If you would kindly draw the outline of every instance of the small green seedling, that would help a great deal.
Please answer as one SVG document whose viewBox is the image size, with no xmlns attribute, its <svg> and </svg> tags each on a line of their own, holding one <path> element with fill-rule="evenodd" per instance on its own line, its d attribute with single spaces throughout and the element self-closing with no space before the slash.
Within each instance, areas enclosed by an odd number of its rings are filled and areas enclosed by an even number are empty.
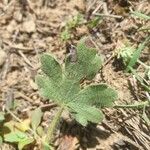
<svg viewBox="0 0 150 150">
<path fill-rule="evenodd" d="M 28 136 L 28 134 L 24 132 L 19 130 L 20 129 L 15 128 L 15 122 L 17 125 L 17 122 L 10 120 L 12 121 L 6 121 L 5 118 L 5 114 L 4 112 L 0 112 L 0 145 L 3 145 L 3 142 L 13 143 L 17 144 L 18 148 L 18 150 L 23 150 L 25 146 L 26 146 L 34 142 L 34 139 L 33 138 Z"/>
<path fill-rule="evenodd" d="M 5 112 L 0 111 L 0 146 L 4 147 L 3 146 L 3 143 L 7 142 L 8 143 L 12 143 L 12 144 L 17 146 L 18 148 L 18 150 L 22 150 L 32 145 L 39 144 L 47 147 L 47 149 L 51 150 L 52 148 L 51 146 L 46 143 L 43 139 L 44 139 L 44 131 L 42 127 L 40 125 L 42 118 L 43 114 L 41 110 L 41 108 L 38 108 L 33 111 L 32 110 L 31 118 L 26 119 L 24 120 L 20 120 L 13 112 L 8 109 L 10 108 L 5 107 Z M 7 117 L 9 117 L 10 120 L 8 121 Z M 12 116 L 13 118 L 10 117 Z M 31 128 L 30 126 L 31 124 Z M 8 116 L 9 115 L 11 116 Z M 14 119 L 16 120 L 13 120 Z"/>
<path fill-rule="evenodd" d="M 84 21 L 83 15 L 79 13 L 80 14 L 78 14 L 68 21 L 67 24 L 66 24 L 69 29 L 75 28 L 76 27 L 82 24 Z"/>
<path fill-rule="evenodd" d="M 120 52 L 118 54 L 118 58 L 121 58 L 122 59 L 124 64 L 126 68 L 125 71 L 128 72 L 132 72 L 136 78 L 147 91 L 150 91 L 150 87 L 148 83 L 145 79 L 141 77 L 137 74 L 135 69 L 134 68 L 134 67 L 137 63 L 143 66 L 146 70 L 146 75 L 149 80 L 149 74 L 150 66 L 149 66 L 145 64 L 141 61 L 140 60 L 139 58 L 141 53 L 145 47 L 148 43 L 150 39 L 150 36 L 149 36 L 140 44 L 139 45 L 137 49 L 136 49 L 133 47 L 128 45 L 127 47 L 126 45 L 119 50 Z"/>
<path fill-rule="evenodd" d="M 101 110 L 101 109 L 105 107 L 112 106 L 115 99 L 117 99 L 117 95 L 116 91 L 109 87 L 105 84 L 94 84 L 82 87 L 82 83 L 84 79 L 90 80 L 93 79 L 96 74 L 99 70 L 102 64 L 100 56 L 97 54 L 96 49 L 89 46 L 89 42 L 87 38 L 80 41 L 77 45 L 76 52 L 76 60 L 72 62 L 72 54 L 68 55 L 65 60 L 65 64 L 61 65 L 56 60 L 54 57 L 48 54 L 43 54 L 41 57 L 41 61 L 43 74 L 36 77 L 36 81 L 39 87 L 41 93 L 44 97 L 57 103 L 60 108 L 54 119 L 50 125 L 48 131 L 46 141 L 51 142 L 54 130 L 58 123 L 60 119 L 61 115 L 64 110 L 68 110 L 73 118 L 82 125 L 85 126 L 91 122 L 96 124 L 102 121 L 104 115 Z"/>
<path fill-rule="evenodd" d="M 126 67 L 126 70 L 127 72 L 131 70 L 129 69 L 134 67 L 136 63 L 138 63 L 142 65 L 147 69 L 149 66 L 147 66 L 139 60 L 140 55 L 142 51 L 145 47 L 148 42 L 149 42 L 150 38 L 150 36 L 148 37 L 140 44 L 139 45 L 137 49 L 136 49 L 133 47 L 129 45 L 126 46 L 126 45 L 120 49 L 118 54 L 118 58 L 122 58 L 123 62 Z"/>
<path fill-rule="evenodd" d="M 97 16 L 95 17 L 88 22 L 87 25 L 90 29 L 96 28 L 102 21 L 102 18 L 99 16 Z"/>
<path fill-rule="evenodd" d="M 135 77 L 144 88 L 146 91 L 150 92 L 150 86 L 148 80 L 150 80 L 150 66 L 149 66 L 145 64 L 141 61 L 140 60 L 140 55 L 142 51 L 148 43 L 150 39 L 150 36 L 149 36 L 140 44 L 139 45 L 137 49 L 129 45 L 125 45 L 121 48 L 119 53 L 118 54 L 118 58 L 120 58 L 122 59 L 128 73 L 129 70 Z M 123 105 L 116 105 L 115 108 L 126 108 L 139 109 L 143 109 L 143 112 L 142 117 L 147 124 L 150 125 L 150 118 L 147 116 L 146 111 L 145 109 L 150 107 L 150 100 L 148 95 L 148 100 L 140 102 L 137 102 L 133 104 Z M 138 75 L 137 71 L 134 68 L 134 67 L 137 63 L 143 66 L 146 70 L 145 72 L 147 79 Z"/>
<path fill-rule="evenodd" d="M 83 25 L 84 20 L 83 15 L 79 13 L 80 14 L 78 14 L 68 21 L 65 26 L 63 30 L 64 31 L 62 31 L 60 36 L 63 41 L 66 41 L 70 39 L 71 38 L 71 34 L 72 30 L 73 29 L 81 25 L 82 23 Z"/>
</svg>

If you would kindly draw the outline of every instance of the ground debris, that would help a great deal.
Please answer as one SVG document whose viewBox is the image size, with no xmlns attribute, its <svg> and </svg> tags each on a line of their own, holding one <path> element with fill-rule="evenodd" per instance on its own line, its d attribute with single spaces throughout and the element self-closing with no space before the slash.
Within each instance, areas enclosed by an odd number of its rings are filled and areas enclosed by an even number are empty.
<svg viewBox="0 0 150 150">
<path fill-rule="evenodd" d="M 51 103 L 40 96 L 35 83 L 35 76 L 37 72 L 41 72 L 39 59 L 41 54 L 45 53 L 52 53 L 58 57 L 62 61 L 66 52 L 66 42 L 62 41 L 61 36 L 62 28 L 64 28 L 68 20 L 79 14 L 83 15 L 84 22 L 70 31 L 71 33 L 71 38 L 68 42 L 74 45 L 78 39 L 86 35 L 90 36 L 97 49 L 99 54 L 103 56 L 104 64 L 98 75 L 95 78 L 93 82 L 98 83 L 108 83 L 118 91 L 119 98 L 116 104 L 131 104 L 137 101 L 144 101 L 146 98 L 144 89 L 138 87 L 138 83 L 135 82 L 135 77 L 128 73 L 124 73 L 124 65 L 116 57 L 119 49 L 126 44 L 130 44 L 136 47 L 149 35 L 149 20 L 144 20 L 131 16 L 131 11 L 138 11 L 148 16 L 150 12 L 150 5 L 149 0 L 139 1 L 141 0 L 129 0 L 131 1 L 115 0 L 102 1 L 96 0 L 38 0 L 21 0 L 17 1 L 13 0 L 2 0 L 0 3 L 0 88 L 0 109 L 4 108 L 7 92 L 11 98 L 7 97 L 7 101 L 12 100 L 15 105 L 14 113 L 22 119 L 28 117 L 32 110 L 40 107 L 44 113 L 41 125 L 45 131 L 57 111 L 56 105 Z M 102 123 L 95 128 L 95 124 L 91 127 L 83 128 L 70 119 L 70 115 L 64 116 L 64 120 L 60 124 L 61 127 L 56 137 L 56 147 L 60 150 L 70 150 L 81 149 L 94 150 L 98 149 L 103 150 L 111 150 L 115 149 L 126 150 L 136 149 L 143 150 L 150 150 L 150 127 L 142 120 L 142 110 L 124 109 L 121 108 L 117 109 L 104 109 L 105 118 Z M 148 45 L 143 53 L 141 60 L 145 63 L 149 65 L 149 48 Z M 16 149 L 16 147 L 5 143 L 0 148 L 10 150 Z M 89 24 L 98 18 L 99 20 L 91 29 Z M 37 145 L 33 145 L 31 149 L 38 150 L 42 148 Z M 143 76 L 143 71 L 138 65 L 137 67 Z M 150 116 L 149 107 L 146 111 L 147 116 Z M 10 88 L 13 92 L 9 93 Z M 89 84 L 87 80 L 86 84 Z"/>
<path fill-rule="evenodd" d="M 31 33 L 36 31 L 36 26 L 34 21 L 32 20 L 27 21 L 23 22 L 21 30 L 28 33 Z"/>
<path fill-rule="evenodd" d="M 0 50 L 0 66 L 2 66 L 6 60 L 7 56 L 6 52 L 2 50 Z"/>
</svg>

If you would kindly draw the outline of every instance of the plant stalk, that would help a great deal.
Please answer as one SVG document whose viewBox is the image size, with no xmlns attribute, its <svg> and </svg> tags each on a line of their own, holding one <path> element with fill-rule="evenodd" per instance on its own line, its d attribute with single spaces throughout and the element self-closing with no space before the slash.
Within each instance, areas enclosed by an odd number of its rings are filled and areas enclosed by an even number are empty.
<svg viewBox="0 0 150 150">
<path fill-rule="evenodd" d="M 148 100 L 144 102 L 139 102 L 134 104 L 122 105 L 116 105 L 113 107 L 118 108 L 142 108 L 149 105 L 150 103 Z"/>
<path fill-rule="evenodd" d="M 53 134 L 55 129 L 59 122 L 61 115 L 63 111 L 63 107 L 64 109 L 63 105 L 59 110 L 56 115 L 53 119 L 48 128 L 46 139 L 45 141 L 48 143 L 51 143 L 53 139 Z"/>
</svg>

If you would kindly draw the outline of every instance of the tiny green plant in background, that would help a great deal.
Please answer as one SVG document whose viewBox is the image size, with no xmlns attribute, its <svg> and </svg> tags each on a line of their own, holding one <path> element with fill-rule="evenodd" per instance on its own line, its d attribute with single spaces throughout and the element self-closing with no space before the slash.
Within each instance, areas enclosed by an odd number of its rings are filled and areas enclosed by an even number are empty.
<svg viewBox="0 0 150 150">
<path fill-rule="evenodd" d="M 102 22 L 102 18 L 103 17 L 97 16 L 95 17 L 90 20 L 89 21 L 87 24 L 87 26 L 91 29 L 95 28 Z"/>
<path fill-rule="evenodd" d="M 0 112 L 0 146 L 2 146 L 4 141 L 5 142 L 16 144 L 18 146 L 18 150 L 20 150 L 24 149 L 24 147 L 34 142 L 34 138 L 32 138 L 28 133 L 24 133 L 28 130 L 29 126 L 28 121 L 27 121 L 20 123 L 12 120 L 8 121 L 6 121 L 8 120 L 4 117 L 9 114 L 2 112 Z"/>
<path fill-rule="evenodd" d="M 6 107 L 5 110 L 7 112 L 0 111 L 0 148 L 4 146 L 3 145 L 5 142 L 10 143 L 17 146 L 18 148 L 18 150 L 22 150 L 28 148 L 29 148 L 29 146 L 38 144 L 40 146 L 42 145 L 48 147 L 46 148 L 50 150 L 53 148 L 43 140 L 44 134 L 45 136 L 43 128 L 40 124 L 42 120 L 43 113 L 40 108 L 35 109 L 31 114 L 31 117 L 23 120 L 19 119 L 13 112 L 13 111 Z M 10 120 L 7 119 L 9 118 Z"/>
<path fill-rule="evenodd" d="M 78 28 L 76 27 L 81 27 L 83 25 L 88 25 L 86 26 L 90 29 L 93 29 L 97 27 L 98 27 L 99 24 L 102 23 L 102 17 L 98 16 L 92 18 L 88 20 L 87 21 L 81 13 L 79 13 L 73 17 L 71 18 L 73 19 L 68 20 L 65 25 L 61 32 L 60 37 L 62 41 L 66 41 L 70 39 L 71 39 L 73 31 L 75 31 L 74 29 Z"/>
<path fill-rule="evenodd" d="M 123 108 L 128 108 L 139 109 L 143 109 L 143 112 L 142 117 L 147 124 L 150 125 L 150 119 L 147 115 L 146 112 L 146 108 L 149 108 L 150 106 L 150 97 L 148 92 L 150 92 L 150 85 L 148 81 L 150 80 L 150 66 L 147 65 L 141 61 L 140 60 L 140 56 L 142 52 L 150 40 L 150 36 L 148 36 L 137 48 L 137 49 L 128 44 L 129 45 L 125 45 L 119 50 L 120 52 L 118 54 L 118 58 L 121 58 L 126 68 L 125 71 L 128 72 L 132 73 L 142 86 L 146 92 L 147 98 L 144 102 L 135 102 L 134 104 L 122 105 L 117 105 L 114 107 Z M 142 65 L 145 69 L 145 77 L 141 77 L 136 70 L 135 67 L 136 64 L 138 64 Z"/>
<path fill-rule="evenodd" d="M 82 24 L 83 24 L 84 20 L 83 15 L 79 13 L 80 14 L 78 14 L 68 21 L 65 26 L 63 30 L 64 31 L 62 31 L 60 36 L 63 41 L 66 41 L 70 39 L 71 37 L 71 30 L 77 27 Z"/>
<path fill-rule="evenodd" d="M 124 64 L 126 68 L 125 71 L 128 72 L 132 72 L 132 74 L 134 74 L 136 78 L 147 91 L 150 91 L 150 87 L 147 81 L 143 78 L 139 76 L 134 68 L 134 67 L 137 63 L 141 65 L 145 68 L 146 71 L 144 72 L 146 73 L 145 76 L 149 79 L 150 66 L 149 66 L 145 64 L 141 61 L 140 60 L 139 58 L 141 53 L 145 47 L 148 43 L 150 39 L 150 36 L 149 36 L 140 44 L 139 45 L 137 49 L 129 45 L 126 46 L 126 45 L 120 49 L 117 57 L 122 59 Z"/>
<path fill-rule="evenodd" d="M 146 80 L 150 80 L 150 66 L 149 66 L 144 63 L 139 59 L 141 54 L 145 47 L 149 44 L 150 38 L 150 36 L 148 36 L 143 42 L 138 45 L 137 49 L 129 45 L 126 46 L 126 45 L 120 49 L 120 52 L 119 52 L 117 57 L 122 59 L 124 64 L 126 68 L 125 71 L 127 72 L 131 72 L 136 78 L 139 82 L 145 89 L 146 91 L 150 92 L 150 86 L 148 81 Z M 136 17 L 143 20 L 148 21 L 150 20 L 150 16 L 146 15 L 143 13 L 136 11 L 132 11 L 131 14 L 132 17 Z M 145 75 L 146 79 L 138 75 L 138 74 L 134 68 L 136 64 L 140 64 L 140 65 L 144 66 L 145 70 Z M 146 29 L 148 31 L 150 28 L 150 27 L 146 28 L 144 27 L 144 31 Z M 140 29 L 138 30 L 143 30 L 143 27 Z"/>
<path fill-rule="evenodd" d="M 149 125 L 150 125 L 150 119 L 147 115 L 146 112 L 146 108 L 149 108 L 150 106 L 150 96 L 149 94 L 150 90 L 150 86 L 149 82 L 150 78 L 150 66 L 144 63 L 139 59 L 142 52 L 149 43 L 150 39 L 150 36 L 148 36 L 143 42 L 138 45 L 137 49 L 129 45 L 126 45 L 120 49 L 120 51 L 118 54 L 118 58 L 120 58 L 122 59 L 124 64 L 126 68 L 125 71 L 127 72 L 131 72 L 139 82 L 144 88 L 146 95 L 147 99 L 143 102 L 137 102 L 133 104 L 123 105 L 119 105 L 114 107 L 125 108 L 142 109 L 143 109 L 142 117 L 145 122 Z M 149 16 L 137 11 L 132 11 L 131 14 L 132 17 L 135 17 L 143 20 L 148 21 L 150 20 L 150 16 Z M 137 72 L 135 68 L 136 63 L 142 65 L 145 69 L 145 73 L 144 71 L 145 77 L 141 77 Z M 149 32 L 150 28 L 148 24 L 148 27 L 144 27 L 144 26 L 139 29 L 139 31 L 144 30 L 148 32 Z"/>
<path fill-rule="evenodd" d="M 36 78 L 36 81 L 39 87 L 41 94 L 46 98 L 53 101 L 58 104 L 59 108 L 58 112 L 51 123 L 48 129 L 46 140 L 46 142 L 52 142 L 54 129 L 55 129 L 60 119 L 61 115 L 64 110 L 67 110 L 75 120 L 83 126 L 85 126 L 91 122 L 96 124 L 102 121 L 103 117 L 102 108 L 112 106 L 114 101 L 117 99 L 117 95 L 116 91 L 109 87 L 105 84 L 94 84 L 83 87 L 81 83 L 85 80 L 89 80 L 93 79 L 96 74 L 99 70 L 102 64 L 100 56 L 97 53 L 95 49 L 89 46 L 88 47 L 89 43 L 87 38 L 83 38 L 77 45 L 76 49 L 77 61 L 71 61 L 71 55 L 67 56 L 63 65 L 60 65 L 58 61 L 52 56 L 48 54 L 43 54 L 41 57 L 42 71 L 43 71 L 42 75 L 38 75 Z"/>
</svg>

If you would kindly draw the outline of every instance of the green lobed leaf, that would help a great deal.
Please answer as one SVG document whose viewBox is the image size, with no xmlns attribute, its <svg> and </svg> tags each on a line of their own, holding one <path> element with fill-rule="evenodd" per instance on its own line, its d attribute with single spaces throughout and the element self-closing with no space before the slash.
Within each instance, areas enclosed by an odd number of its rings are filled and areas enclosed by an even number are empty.
<svg viewBox="0 0 150 150">
<path fill-rule="evenodd" d="M 41 75 L 36 77 L 36 81 L 40 89 L 40 91 L 44 97 L 54 101 L 62 107 L 67 108 L 72 112 L 76 120 L 84 126 L 85 126 L 90 122 L 97 123 L 102 120 L 103 116 L 102 112 L 95 107 L 99 107 L 112 106 L 112 104 L 117 97 L 117 95 L 115 91 L 104 84 L 98 85 L 92 85 L 85 88 L 81 90 L 80 81 L 84 79 L 92 79 L 96 74 L 99 70 L 101 65 L 101 58 L 97 54 L 95 49 L 87 39 L 82 39 L 77 46 L 77 62 L 70 62 L 70 56 L 67 57 L 65 63 L 65 68 L 62 72 L 60 65 L 50 56 L 45 55 L 42 60 L 42 69 L 46 75 Z M 56 69 L 53 67 L 56 66 Z"/>
<path fill-rule="evenodd" d="M 57 102 L 59 99 L 59 94 L 57 92 L 58 88 L 57 81 L 56 83 L 49 79 L 51 78 L 48 77 L 43 75 L 39 75 L 35 77 L 37 78 L 35 79 L 37 84 L 39 87 L 40 92 L 42 96 L 51 100 L 53 100 Z"/>
<path fill-rule="evenodd" d="M 41 108 L 38 108 L 34 110 L 31 115 L 31 125 L 34 131 L 36 131 L 36 130 L 41 122 L 42 117 L 43 115 L 43 111 L 42 113 Z"/>
<path fill-rule="evenodd" d="M 91 64 L 88 65 L 91 65 L 88 71 L 87 70 L 87 74 L 86 79 L 90 80 L 94 78 L 96 74 L 99 70 L 102 63 L 101 58 L 100 56 L 96 55 L 95 56 L 95 57 L 92 62 L 91 60 Z"/>
<path fill-rule="evenodd" d="M 87 118 L 84 116 L 82 116 L 84 115 L 79 113 L 79 112 L 74 112 L 73 117 L 74 115 L 75 120 L 83 126 L 85 126 L 83 127 L 87 126 L 88 122 Z"/>
<path fill-rule="evenodd" d="M 76 102 L 72 102 L 68 103 L 68 106 L 74 114 L 75 118 L 78 122 L 84 126 L 86 126 L 88 123 L 89 122 L 97 123 L 101 121 L 102 121 L 103 117 L 103 115 L 101 111 L 96 108 L 92 106 L 86 105 L 88 104 L 81 103 L 77 101 Z"/>
<path fill-rule="evenodd" d="M 109 87 L 105 84 L 101 84 L 97 85 L 91 85 L 87 87 L 80 91 L 76 98 L 75 97 L 74 101 L 79 101 L 81 104 L 81 102 L 86 104 L 89 105 L 94 105 L 98 107 L 105 107 L 112 106 L 113 102 L 117 99 L 117 92 L 111 88 Z"/>
<path fill-rule="evenodd" d="M 41 66 L 44 73 L 52 80 L 58 83 L 62 80 L 62 70 L 60 65 L 53 56 L 46 54 L 45 54 L 41 56 L 41 60 L 42 66 Z"/>
<path fill-rule="evenodd" d="M 59 87 L 59 88 L 57 92 L 61 97 L 60 98 L 60 102 L 61 100 L 65 103 L 66 103 L 70 101 L 72 101 L 75 96 L 80 90 L 80 86 L 78 82 L 75 82 L 71 80 L 69 80 L 65 78 L 64 79 Z"/>
<path fill-rule="evenodd" d="M 68 57 L 66 58 L 65 67 L 65 71 L 67 78 L 71 79 L 72 80 L 79 81 L 85 78 L 88 79 L 90 79 L 94 77 L 99 70 L 102 63 L 100 56 L 97 55 L 96 49 L 92 47 L 89 43 L 91 42 L 88 38 L 84 38 L 78 43 L 77 48 L 77 61 L 72 63 L 70 62 L 70 58 Z"/>
<path fill-rule="evenodd" d="M 14 131 L 16 132 L 11 132 L 7 134 L 4 135 L 4 140 L 7 142 L 11 142 L 12 143 L 16 142 L 16 143 L 29 138 L 28 137 L 25 133 L 24 133 L 20 131 Z"/>
<path fill-rule="evenodd" d="M 74 82 L 71 80 L 69 80 L 65 78 L 61 79 L 63 80 L 58 84 L 54 82 L 51 82 L 49 78 L 45 76 L 37 76 L 36 78 L 36 82 L 38 85 L 40 89 L 41 94 L 46 98 L 47 98 L 56 102 L 60 104 L 65 102 L 70 101 L 72 100 L 74 95 L 75 95 L 80 91 L 80 87 L 79 83 L 75 82 Z"/>
<path fill-rule="evenodd" d="M 27 134 L 24 133 L 20 131 L 13 131 L 15 132 L 11 132 L 9 133 L 4 135 L 4 141 L 12 143 L 18 143 L 18 149 L 21 150 L 25 147 L 23 146 L 25 146 L 33 142 L 34 140 L 33 139 L 28 137 Z"/>
<path fill-rule="evenodd" d="M 19 150 L 23 150 L 23 149 L 25 146 L 30 144 L 34 142 L 34 140 L 30 138 L 23 140 L 18 143 L 18 148 Z"/>
</svg>

